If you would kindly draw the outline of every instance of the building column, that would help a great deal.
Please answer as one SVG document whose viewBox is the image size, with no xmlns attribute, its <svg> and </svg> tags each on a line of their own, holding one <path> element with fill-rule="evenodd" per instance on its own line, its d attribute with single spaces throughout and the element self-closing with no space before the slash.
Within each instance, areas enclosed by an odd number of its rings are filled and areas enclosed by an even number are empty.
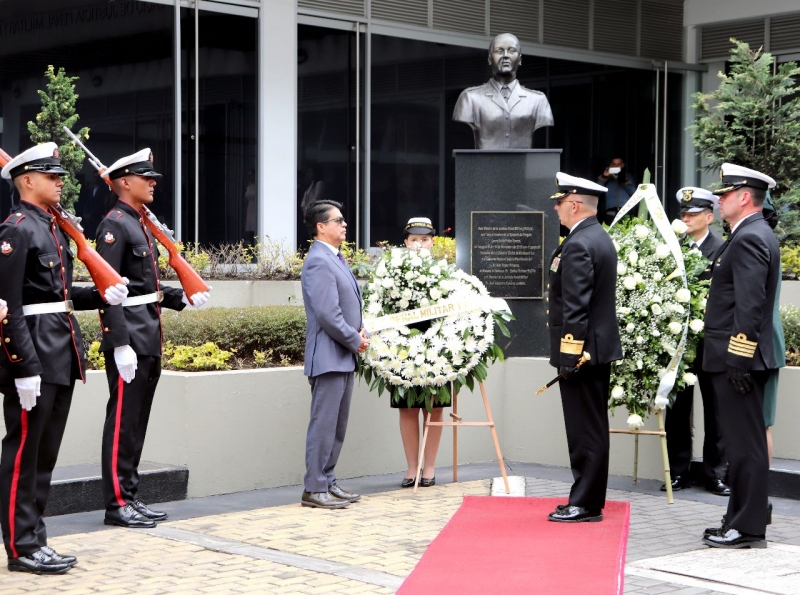
<svg viewBox="0 0 800 595">
<path fill-rule="evenodd" d="M 258 71 L 258 155 L 257 176 L 258 198 L 258 232 L 261 239 L 268 235 L 271 241 L 279 241 L 287 248 L 296 249 L 297 208 L 296 204 L 297 166 L 297 0 L 270 0 L 262 3 L 259 10 Z"/>
</svg>

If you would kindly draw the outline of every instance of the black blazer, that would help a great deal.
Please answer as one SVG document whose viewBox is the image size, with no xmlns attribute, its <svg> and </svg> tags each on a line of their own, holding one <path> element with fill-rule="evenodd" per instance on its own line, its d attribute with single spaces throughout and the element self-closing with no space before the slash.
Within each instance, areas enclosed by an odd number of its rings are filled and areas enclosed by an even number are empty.
<svg viewBox="0 0 800 595">
<path fill-rule="evenodd" d="M 611 238 L 593 216 L 581 222 L 564 240 L 554 254 L 550 264 L 550 301 L 549 316 L 550 338 L 550 364 L 557 367 L 561 365 L 574 366 L 579 358 L 582 351 L 588 351 L 591 357 L 587 365 L 604 364 L 623 358 L 616 315 L 615 297 L 617 272 L 617 255 Z"/>
<path fill-rule="evenodd" d="M 718 252 L 714 262 L 712 279 L 705 316 L 705 349 L 702 369 L 709 372 L 725 372 L 727 364 L 752 371 L 777 368 L 773 342 L 773 312 L 781 270 L 779 247 L 774 234 L 760 212 L 742 221 Z"/>
<path fill-rule="evenodd" d="M 709 230 L 708 236 L 698 248 L 705 258 L 707 258 L 711 263 L 699 277 L 699 280 L 710 280 L 712 277 L 712 269 L 711 265 L 715 259 L 717 253 L 724 243 L 724 240 Z"/>
</svg>

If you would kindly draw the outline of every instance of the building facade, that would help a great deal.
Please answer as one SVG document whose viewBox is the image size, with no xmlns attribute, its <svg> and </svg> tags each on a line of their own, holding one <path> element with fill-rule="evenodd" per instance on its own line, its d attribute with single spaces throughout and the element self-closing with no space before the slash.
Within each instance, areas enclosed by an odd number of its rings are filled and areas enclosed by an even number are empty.
<svg viewBox="0 0 800 595">
<path fill-rule="evenodd" d="M 147 145 L 154 151 L 156 168 L 166 175 L 156 188 L 155 213 L 173 227 L 180 239 L 215 245 L 266 236 L 297 248 L 309 239 L 301 221 L 301 203 L 325 196 L 344 203 L 351 237 L 363 246 L 400 241 L 402 226 L 410 216 L 429 216 L 440 231 L 454 226 L 454 149 L 473 147 L 471 130 L 450 118 L 460 91 L 489 79 L 488 43 L 497 32 L 513 31 L 522 41 L 524 58 L 518 77 L 525 86 L 546 92 L 554 112 L 555 126 L 535 132 L 534 147 L 563 149 L 562 170 L 581 177 L 596 178 L 614 157 L 622 157 L 639 182 L 646 168 L 663 196 L 672 196 L 679 186 L 700 182 L 697 159 L 685 129 L 691 121 L 691 93 L 711 87 L 725 58 L 727 33 L 767 45 L 787 60 L 800 52 L 800 13 L 794 1 L 759 2 L 757 14 L 748 2 L 709 0 L 251 0 L 180 2 L 174 0 L 0 0 L 0 146 L 12 154 L 31 144 L 26 125 L 38 113 L 44 70 L 51 64 L 77 76 L 79 126 L 91 127 L 89 147 L 106 164 Z M 77 210 L 89 222 L 104 212 L 95 174 L 88 164 L 81 173 L 83 188 Z M 12 199 L 6 186 L 0 189 L 0 216 L 8 211 Z"/>
</svg>

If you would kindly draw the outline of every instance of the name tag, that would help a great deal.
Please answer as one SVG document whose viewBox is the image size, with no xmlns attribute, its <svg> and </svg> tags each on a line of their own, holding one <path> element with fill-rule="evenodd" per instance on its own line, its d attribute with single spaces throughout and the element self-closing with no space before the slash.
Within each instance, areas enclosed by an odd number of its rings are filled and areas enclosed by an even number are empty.
<svg viewBox="0 0 800 595">
<path fill-rule="evenodd" d="M 551 272 L 557 272 L 559 268 L 560 262 L 560 256 L 554 258 L 551 264 L 550 269 Z"/>
</svg>

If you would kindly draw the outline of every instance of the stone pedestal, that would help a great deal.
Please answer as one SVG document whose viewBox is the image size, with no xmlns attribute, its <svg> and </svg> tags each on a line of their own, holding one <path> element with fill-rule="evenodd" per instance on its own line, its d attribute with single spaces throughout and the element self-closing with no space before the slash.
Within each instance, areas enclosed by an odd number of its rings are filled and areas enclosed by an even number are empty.
<svg viewBox="0 0 800 595">
<path fill-rule="evenodd" d="M 550 256 L 558 245 L 559 222 L 549 196 L 556 192 L 555 177 L 560 167 L 561 149 L 531 150 L 455 150 L 455 189 L 456 216 L 455 229 L 457 264 L 461 269 L 479 277 L 494 296 L 506 299 L 516 319 L 510 326 L 512 336 L 509 340 L 498 333 L 495 339 L 507 356 L 546 356 L 550 353 L 547 320 L 548 271 Z"/>
</svg>

